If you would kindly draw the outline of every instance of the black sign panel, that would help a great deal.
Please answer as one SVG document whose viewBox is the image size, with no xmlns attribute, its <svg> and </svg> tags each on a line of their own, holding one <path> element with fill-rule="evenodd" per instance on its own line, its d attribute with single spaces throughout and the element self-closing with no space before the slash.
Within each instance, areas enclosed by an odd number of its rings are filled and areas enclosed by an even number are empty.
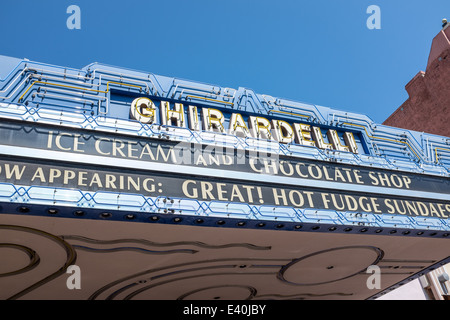
<svg viewBox="0 0 450 320">
<path fill-rule="evenodd" d="M 243 182 L 238 180 L 206 178 L 200 178 L 187 175 L 173 175 L 156 172 L 129 170 L 113 170 L 109 168 L 95 166 L 85 166 L 81 168 L 71 164 L 60 164 L 39 163 L 35 161 L 26 162 L 15 159 L 1 159 L 0 164 L 0 182 L 29 186 L 43 186 L 69 188 L 74 188 L 85 191 L 109 191 L 113 192 L 139 194 L 151 197 L 163 196 L 173 198 L 195 199 L 201 201 L 217 201 L 239 203 L 259 206 L 263 205 L 284 206 L 298 208 L 307 208 L 381 214 L 407 215 L 414 217 L 435 217 L 447 220 L 450 213 L 450 202 L 394 197 L 388 197 L 384 195 L 366 194 L 351 192 L 337 192 L 332 190 L 307 188 L 307 186 L 285 186 L 275 184 Z"/>
<path fill-rule="evenodd" d="M 282 156 L 275 153 L 268 153 L 222 147 L 217 145 L 205 145 L 182 142 L 177 143 L 172 141 L 150 138 L 130 136 L 85 130 L 81 130 L 9 121 L 0 124 L 0 143 L 4 145 L 17 146 L 42 150 L 49 150 L 82 155 L 93 155 L 107 158 L 126 159 L 147 162 L 175 164 L 189 167 L 206 168 L 271 175 L 275 177 L 289 177 L 307 180 L 389 188 L 396 190 L 422 191 L 435 193 L 450 194 L 450 178 L 378 169 Z"/>
</svg>

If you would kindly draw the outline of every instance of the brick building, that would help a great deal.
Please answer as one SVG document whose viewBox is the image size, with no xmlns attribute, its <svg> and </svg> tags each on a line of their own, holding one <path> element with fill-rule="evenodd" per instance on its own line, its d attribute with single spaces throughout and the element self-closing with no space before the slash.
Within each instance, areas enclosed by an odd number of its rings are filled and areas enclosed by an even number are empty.
<svg viewBox="0 0 450 320">
<path fill-rule="evenodd" d="M 444 20 L 443 28 L 433 39 L 425 73 L 420 70 L 405 87 L 410 97 L 382 124 L 391 126 L 425 132 L 450 137 L 450 64 L 450 24 Z M 406 286 L 400 288 L 381 298 L 383 299 L 415 299 L 450 300 L 448 276 L 450 272 L 450 263 L 415 280 Z"/>
<path fill-rule="evenodd" d="M 450 84 L 449 80 L 450 72 L 450 23 L 444 22 L 443 28 L 433 39 L 426 69 L 426 71 L 419 71 L 405 87 L 409 97 L 394 113 L 385 120 L 384 125 L 425 132 L 450 137 Z"/>
</svg>

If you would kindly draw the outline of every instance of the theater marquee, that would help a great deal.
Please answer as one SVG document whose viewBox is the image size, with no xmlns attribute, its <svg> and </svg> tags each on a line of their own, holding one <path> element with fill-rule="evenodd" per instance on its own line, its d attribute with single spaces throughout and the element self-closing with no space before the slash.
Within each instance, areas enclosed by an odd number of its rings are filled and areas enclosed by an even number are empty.
<svg viewBox="0 0 450 320">
<path fill-rule="evenodd" d="M 4 159 L 0 162 L 0 180 L 6 183 L 80 189 L 91 191 L 111 191 L 133 193 L 154 197 L 162 195 L 174 198 L 187 198 L 208 201 L 216 200 L 220 201 L 253 204 L 260 204 L 341 211 L 396 214 L 401 215 L 431 217 L 447 219 L 450 212 L 450 205 L 446 200 L 450 193 L 449 181 L 434 177 L 423 178 L 419 175 L 363 168 L 306 160 L 293 159 L 289 157 L 276 157 L 272 154 L 252 154 L 243 150 L 232 150 L 220 148 L 205 148 L 184 143 L 172 143 L 140 139 L 119 138 L 95 133 L 79 133 L 75 131 L 32 125 L 25 126 L 14 123 L 4 123 L 0 129 L 0 133 L 15 132 L 2 143 L 44 151 L 49 150 L 63 151 L 69 154 L 78 154 L 117 158 L 139 161 L 139 165 L 128 167 L 125 172 L 131 169 L 136 172 L 125 174 L 119 170 L 107 170 L 103 168 L 86 170 L 96 164 L 85 162 L 80 169 L 83 158 L 78 157 L 77 163 L 69 166 L 28 163 L 21 163 L 19 159 L 8 161 Z M 219 169 L 247 174 L 249 178 L 246 183 L 239 179 L 221 178 L 219 182 L 211 171 L 198 172 L 197 176 L 189 175 L 189 170 L 174 177 L 157 169 L 164 165 Z M 357 189 L 377 187 L 389 188 L 387 194 L 366 193 L 362 194 Z M 261 177 L 283 177 L 288 179 L 278 183 Z M 421 197 L 406 197 L 415 191 Z M 355 186 L 354 192 L 350 191 L 349 184 Z M 327 188 L 327 182 L 334 186 Z M 152 168 L 148 163 L 156 164 Z"/>
<path fill-rule="evenodd" d="M 34 298 L 103 299 L 365 299 L 377 297 L 450 260 L 446 241 L 450 238 L 450 151 L 448 138 L 376 125 L 363 115 L 261 95 L 244 88 L 230 89 L 96 64 L 77 70 L 2 57 L 0 62 L 12 68 L 0 86 L 0 249 L 9 259 L 0 273 L 0 297 L 6 299 Z M 67 290 L 65 272 L 71 264 L 77 264 L 90 280 L 78 291 Z M 374 291 L 366 286 L 367 267 L 378 265 L 383 273 L 383 287 Z"/>
</svg>

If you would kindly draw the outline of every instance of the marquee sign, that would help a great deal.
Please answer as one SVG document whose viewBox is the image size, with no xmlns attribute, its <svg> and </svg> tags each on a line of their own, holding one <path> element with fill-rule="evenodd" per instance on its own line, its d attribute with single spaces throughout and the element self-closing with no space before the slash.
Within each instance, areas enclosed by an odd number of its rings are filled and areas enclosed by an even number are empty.
<svg viewBox="0 0 450 320">
<path fill-rule="evenodd" d="M 183 175 L 173 176 L 158 172 L 141 172 L 134 170 L 128 174 L 126 170 L 108 170 L 92 167 L 86 164 L 82 167 L 70 165 L 50 165 L 33 162 L 27 163 L 16 160 L 9 160 L 1 159 L 0 164 L 0 182 L 4 182 L 19 185 L 48 186 L 52 187 L 81 189 L 89 191 L 113 191 L 121 193 L 134 193 L 146 196 L 154 196 L 163 195 L 172 199 L 179 199 L 186 198 L 207 201 L 219 201 L 243 203 L 251 205 L 258 205 L 287 206 L 297 208 L 321 209 L 367 213 L 384 213 L 417 217 L 434 217 L 448 220 L 450 213 L 450 203 L 446 201 L 400 198 L 396 196 L 379 195 L 311 188 L 306 185 L 279 185 L 271 183 L 260 183 L 236 181 L 229 179 L 202 178 L 193 176 Z"/>
<path fill-rule="evenodd" d="M 265 151 L 252 151 L 241 149 L 233 149 L 216 145 L 203 145 L 192 143 L 149 139 L 89 131 L 81 131 L 68 128 L 62 129 L 58 127 L 14 122 L 0 123 L 0 134 L 4 145 L 38 149 L 44 152 L 49 150 L 80 155 L 88 155 L 145 162 L 180 165 L 184 166 L 253 173 L 274 176 L 287 177 L 310 180 L 309 185 L 317 181 L 381 187 L 416 191 L 450 193 L 450 180 L 433 176 L 429 176 L 364 167 L 359 167 L 335 163 L 296 158 Z"/>
<path fill-rule="evenodd" d="M 7 122 L 0 125 L 0 135 L 4 137 L 3 141 L 4 145 L 36 149 L 63 152 L 72 154 L 132 160 L 140 163 L 123 169 L 142 169 L 153 170 L 151 176 L 157 175 L 167 166 L 167 171 L 174 170 L 178 165 L 197 169 L 197 178 L 218 180 L 212 170 L 230 171 L 229 180 L 234 172 L 240 172 L 235 179 L 243 180 L 244 174 L 248 176 L 246 184 L 227 184 L 224 177 L 217 182 L 198 182 L 194 180 L 170 179 L 164 184 L 168 190 L 160 193 L 172 197 L 191 198 L 209 201 L 215 200 L 253 204 L 268 204 L 304 208 L 302 207 L 343 211 L 401 214 L 412 216 L 433 216 L 446 219 L 450 205 L 445 203 L 450 197 L 450 180 L 436 177 L 323 162 L 249 151 L 197 145 L 128 137 L 92 132 L 82 132 L 50 126 L 40 126 Z M 149 173 L 118 178 L 113 174 L 93 175 L 81 170 L 48 169 L 46 174 L 42 168 L 33 173 L 29 165 L 6 164 L 2 172 L 5 178 L 18 177 L 17 185 L 44 185 L 92 190 L 110 190 L 124 192 L 142 193 L 147 196 L 155 196 L 155 188 L 148 185 L 152 178 L 145 178 Z M 279 185 L 283 188 L 264 189 L 247 186 L 258 182 L 264 184 Z M 395 189 L 396 195 L 420 200 L 388 200 Z M 356 194 L 363 190 L 367 191 L 365 195 L 356 198 L 345 193 L 353 189 Z M 425 205 L 420 199 L 440 200 L 445 202 L 435 205 L 431 204 Z M 382 200 L 378 197 L 367 197 L 369 191 L 388 198 Z M 286 179 L 278 182 L 263 178 L 272 176 Z M 285 190 L 285 185 L 293 185 L 295 189 Z M 83 167 L 95 164 L 88 160 Z M 322 189 L 320 193 L 307 190 Z M 83 158 L 78 157 L 77 163 L 83 162 Z M 182 186 L 182 190 L 175 191 L 177 186 Z M 22 174 L 27 167 L 26 174 Z M 332 190 L 340 192 L 335 194 Z M 21 180 L 26 177 L 26 182 Z"/>
<path fill-rule="evenodd" d="M 446 241 L 450 236 L 450 139 L 378 125 L 363 115 L 258 94 L 246 88 L 230 89 L 96 64 L 77 70 L 0 57 L 0 70 L 12 70 L 0 75 L 0 228 L 0 251 L 7 251 L 10 260 L 0 275 L 0 298 L 69 297 L 78 294 L 81 299 L 145 298 L 149 299 L 224 298 L 251 299 L 365 299 L 382 294 L 385 289 L 398 286 L 449 260 Z M 69 264 L 75 264 L 78 255 L 82 270 L 89 270 L 91 282 L 83 292 L 69 292 L 57 286 Z M 385 282 L 382 289 L 371 291 L 365 284 L 365 269 L 374 264 L 383 268 Z M 147 259 L 154 254 L 164 255 L 164 259 Z M 31 260 L 23 267 L 23 252 Z M 19 287 L 8 285 L 15 280 L 21 283 Z M 104 260 L 114 269 L 101 265 Z"/>
<path fill-rule="evenodd" d="M 154 98 L 138 97 L 131 102 L 130 113 L 132 118 L 142 123 L 151 124 L 156 122 L 164 126 L 187 127 L 192 130 L 197 131 L 204 130 L 230 134 L 246 138 L 250 137 L 277 141 L 284 144 L 295 143 L 300 145 L 348 152 L 358 154 L 358 147 L 353 132 L 338 130 L 334 128 L 328 128 L 325 136 L 320 125 L 313 125 L 306 123 L 291 123 L 287 121 L 274 118 L 275 112 L 269 118 L 258 115 L 247 115 L 228 111 L 227 114 L 215 108 L 200 108 L 189 104 L 187 110 L 183 103 L 159 100 L 156 106 Z"/>
</svg>

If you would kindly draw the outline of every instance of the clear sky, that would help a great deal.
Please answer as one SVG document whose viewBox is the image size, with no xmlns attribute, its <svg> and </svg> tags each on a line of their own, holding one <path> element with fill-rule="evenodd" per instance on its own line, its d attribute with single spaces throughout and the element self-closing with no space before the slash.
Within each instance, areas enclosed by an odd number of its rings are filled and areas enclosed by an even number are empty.
<svg viewBox="0 0 450 320">
<path fill-rule="evenodd" d="M 440 31 L 443 17 L 450 19 L 450 0 L 444 0 L 309 0 L 128 0 L 124 1 L 88 0 L 0 0 L 0 19 L 1 35 L 0 54 L 79 69 L 92 62 L 97 62 L 232 88 L 245 87 L 262 94 L 320 105 L 347 111 L 365 114 L 380 124 L 408 98 L 404 87 L 418 71 L 425 70 L 432 39 Z M 79 5 L 81 29 L 69 29 L 66 23 L 71 14 L 66 12 L 69 5 Z M 371 4 L 380 7 L 380 29 L 369 29 L 366 22 L 373 14 L 365 12 Z"/>
</svg>

